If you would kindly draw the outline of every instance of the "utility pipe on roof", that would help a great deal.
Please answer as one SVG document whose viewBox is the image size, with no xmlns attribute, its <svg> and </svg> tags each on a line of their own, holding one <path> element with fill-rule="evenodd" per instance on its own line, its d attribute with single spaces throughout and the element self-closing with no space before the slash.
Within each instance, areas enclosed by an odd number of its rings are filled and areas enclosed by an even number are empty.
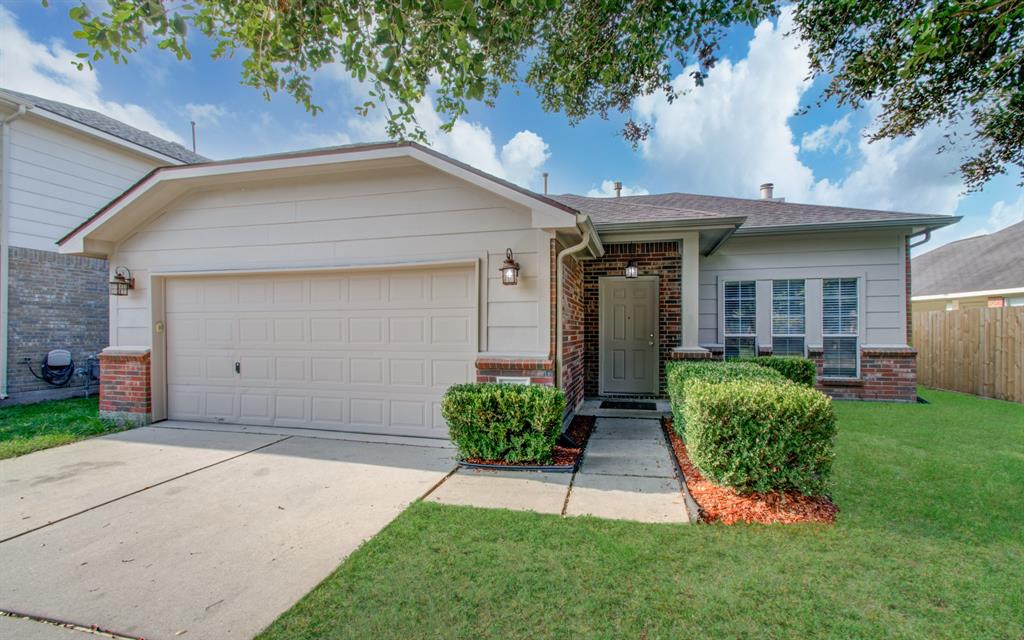
<svg viewBox="0 0 1024 640">
<path fill-rule="evenodd" d="M 556 258 L 556 331 L 555 359 L 556 365 L 556 381 L 558 389 L 562 389 L 562 353 L 563 327 L 562 322 L 564 315 L 563 288 L 564 265 L 563 258 L 581 251 L 587 248 L 591 242 L 592 225 L 588 224 L 589 216 L 584 215 L 579 218 L 579 225 L 583 228 L 582 239 L 578 244 L 565 248 L 559 252 Z M 574 411 L 575 407 L 569 409 Z"/>
<path fill-rule="evenodd" d="M 28 109 L 25 104 L 19 104 L 16 112 L 0 121 L 0 170 L 8 172 L 0 178 L 3 182 L 0 191 L 0 400 L 8 398 L 7 389 L 8 323 L 9 318 L 8 307 L 9 257 L 10 183 L 11 150 L 10 137 L 10 124 L 25 114 Z"/>
</svg>

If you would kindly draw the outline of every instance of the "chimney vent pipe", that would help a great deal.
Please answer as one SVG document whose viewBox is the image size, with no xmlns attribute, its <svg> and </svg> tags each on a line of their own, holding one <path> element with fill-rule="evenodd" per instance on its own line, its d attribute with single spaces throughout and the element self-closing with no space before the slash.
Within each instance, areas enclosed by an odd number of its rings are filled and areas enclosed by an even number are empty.
<svg viewBox="0 0 1024 640">
<path fill-rule="evenodd" d="M 544 195 L 548 195 L 548 183 L 549 173 L 547 172 L 543 172 L 543 193 Z"/>
<path fill-rule="evenodd" d="M 760 185 L 760 191 L 761 199 L 766 200 L 773 200 L 773 183 L 768 182 Z"/>
<path fill-rule="evenodd" d="M 622 183 L 621 181 L 615 181 L 614 184 L 614 189 L 616 193 L 616 198 L 621 197 Z"/>
</svg>

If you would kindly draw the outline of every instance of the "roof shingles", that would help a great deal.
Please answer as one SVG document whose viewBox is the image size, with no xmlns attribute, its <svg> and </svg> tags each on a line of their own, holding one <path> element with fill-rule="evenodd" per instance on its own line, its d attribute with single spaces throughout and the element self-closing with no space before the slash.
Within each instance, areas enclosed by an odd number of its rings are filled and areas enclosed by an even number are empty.
<svg viewBox="0 0 1024 640">
<path fill-rule="evenodd" d="M 55 114 L 110 135 L 188 164 L 208 162 L 208 158 L 195 153 L 181 145 L 161 138 L 140 129 L 131 126 L 95 111 L 56 101 L 6 89 L 0 89 L 4 93 L 32 106 Z"/>
<path fill-rule="evenodd" d="M 1024 259 L 1021 255 L 1024 248 L 1024 222 L 1020 222 L 995 233 L 968 238 L 947 244 L 912 259 L 912 296 L 918 296 L 995 290 L 1024 287 Z"/>
</svg>

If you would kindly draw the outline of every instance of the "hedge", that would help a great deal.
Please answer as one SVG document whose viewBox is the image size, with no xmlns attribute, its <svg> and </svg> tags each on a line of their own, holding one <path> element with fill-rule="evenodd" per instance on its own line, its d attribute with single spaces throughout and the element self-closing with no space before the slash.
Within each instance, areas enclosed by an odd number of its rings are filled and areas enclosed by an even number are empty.
<svg viewBox="0 0 1024 640">
<path fill-rule="evenodd" d="M 785 378 L 778 372 L 749 362 L 727 362 L 706 360 L 704 361 L 682 361 L 669 363 L 666 368 L 667 388 L 671 403 L 673 418 L 673 427 L 680 436 L 684 436 L 685 417 L 683 411 L 686 398 L 686 385 L 692 381 L 699 380 L 712 383 L 741 380 L 758 380 L 780 382 L 785 382 Z"/>
<path fill-rule="evenodd" d="M 713 383 L 695 379 L 686 386 L 685 417 L 688 453 L 695 466 L 714 484 L 733 488 L 742 493 L 792 490 L 811 495 L 821 495 L 829 486 L 834 453 L 836 423 L 831 400 L 820 392 L 795 384 L 745 380 Z"/>
<path fill-rule="evenodd" d="M 738 362 L 750 362 L 777 371 L 788 379 L 798 384 L 808 387 L 814 387 L 816 378 L 816 366 L 814 362 L 806 358 L 795 356 L 757 356 L 742 359 Z"/>
<path fill-rule="evenodd" d="M 561 431 L 566 402 L 565 394 L 556 388 L 534 385 L 471 383 L 452 386 L 446 392 L 442 401 L 442 414 L 448 425 L 450 437 L 456 446 L 461 459 L 478 458 L 511 462 L 526 462 L 547 463 L 551 461 L 554 447 Z"/>
</svg>

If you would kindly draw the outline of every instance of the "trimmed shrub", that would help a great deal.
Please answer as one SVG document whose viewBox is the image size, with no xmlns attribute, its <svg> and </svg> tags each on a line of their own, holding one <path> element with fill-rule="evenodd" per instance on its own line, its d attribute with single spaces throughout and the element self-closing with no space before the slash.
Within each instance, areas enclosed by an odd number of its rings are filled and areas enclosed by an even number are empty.
<svg viewBox="0 0 1024 640">
<path fill-rule="evenodd" d="M 806 358 L 797 356 L 757 356 L 739 360 L 743 362 L 749 362 L 775 370 L 791 381 L 807 387 L 814 387 L 816 376 L 816 366 L 814 362 Z"/>
<path fill-rule="evenodd" d="M 747 362 L 707 361 L 683 361 L 671 362 L 666 366 L 667 388 L 671 403 L 673 418 L 673 427 L 680 436 L 684 437 L 685 416 L 683 410 L 686 398 L 686 385 L 695 380 L 700 380 L 711 383 L 744 380 L 756 380 L 785 382 L 785 378 L 778 372 Z"/>
<path fill-rule="evenodd" d="M 696 380 L 686 386 L 685 415 L 688 451 L 692 462 L 714 484 L 733 488 L 742 493 L 792 490 L 809 495 L 819 495 L 827 490 L 830 482 L 836 426 L 831 400 L 821 392 L 788 382 L 737 381 L 713 383 Z"/>
<path fill-rule="evenodd" d="M 462 459 L 475 458 L 513 462 L 549 463 L 561 429 L 566 403 L 565 395 L 561 390 L 547 386 L 485 383 L 471 383 L 451 386 L 442 399 L 442 414 L 448 425 L 450 436 Z"/>
</svg>

